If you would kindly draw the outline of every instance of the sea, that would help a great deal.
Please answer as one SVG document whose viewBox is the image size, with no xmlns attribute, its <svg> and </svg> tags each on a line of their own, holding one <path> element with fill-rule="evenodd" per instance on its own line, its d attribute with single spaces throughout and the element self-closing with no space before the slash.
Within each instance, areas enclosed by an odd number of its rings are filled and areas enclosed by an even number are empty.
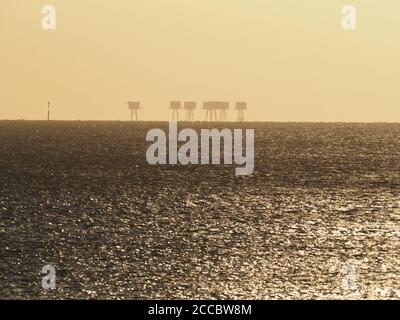
<svg viewBox="0 0 400 320">
<path fill-rule="evenodd" d="M 378 123 L 282 123 L 264 122 L 225 123 L 185 122 L 179 124 L 179 128 L 232 128 L 255 129 L 255 167 L 252 176 L 235 176 L 235 165 L 149 165 L 146 160 L 146 151 L 150 144 L 146 139 L 147 132 L 154 128 L 168 129 L 168 122 L 0 121 L 0 299 L 331 299 L 399 299 L 400 293 L 400 124 Z M 45 289 L 43 267 L 51 265 L 55 271 L 55 289 Z"/>
</svg>

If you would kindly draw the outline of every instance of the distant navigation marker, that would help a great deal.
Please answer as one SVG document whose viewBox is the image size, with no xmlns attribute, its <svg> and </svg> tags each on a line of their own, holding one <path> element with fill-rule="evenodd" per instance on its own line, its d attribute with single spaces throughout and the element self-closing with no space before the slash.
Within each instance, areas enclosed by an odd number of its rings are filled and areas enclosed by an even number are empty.
<svg viewBox="0 0 400 320">
<path fill-rule="evenodd" d="M 135 113 L 135 121 L 138 121 L 138 111 L 140 108 L 140 102 L 136 101 L 130 101 L 126 104 L 128 104 L 128 108 L 131 112 L 131 123 L 133 120 L 133 116 Z"/>
<path fill-rule="evenodd" d="M 184 110 L 186 110 L 186 121 L 194 121 L 194 111 L 196 108 L 196 102 L 184 102 Z"/>
<path fill-rule="evenodd" d="M 247 102 L 236 102 L 236 106 L 235 108 L 238 112 L 238 120 L 239 122 L 243 122 L 244 120 L 244 111 L 247 110 Z"/>
<path fill-rule="evenodd" d="M 172 101 L 170 104 L 170 109 L 174 110 L 173 111 L 172 116 L 172 121 L 180 121 L 179 120 L 179 111 L 181 108 L 181 102 L 179 101 Z M 175 119 L 176 117 L 176 120 Z"/>
</svg>

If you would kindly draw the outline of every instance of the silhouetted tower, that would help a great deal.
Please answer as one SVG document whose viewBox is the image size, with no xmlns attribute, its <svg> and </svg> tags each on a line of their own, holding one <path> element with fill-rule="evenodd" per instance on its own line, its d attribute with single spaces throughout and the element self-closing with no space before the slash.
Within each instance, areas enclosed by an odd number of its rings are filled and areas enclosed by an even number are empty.
<svg viewBox="0 0 400 320">
<path fill-rule="evenodd" d="M 220 111 L 219 120 L 220 121 L 226 121 L 228 120 L 227 111 L 229 108 L 229 102 L 218 102 L 217 107 L 218 105 L 218 110 Z"/>
<path fill-rule="evenodd" d="M 212 101 L 207 101 L 203 103 L 203 109 L 206 110 L 206 121 L 213 121 L 213 117 L 215 121 L 217 120 L 217 116 L 218 102 Z"/>
<path fill-rule="evenodd" d="M 138 121 L 138 111 L 140 108 L 140 102 L 136 101 L 130 101 L 126 104 L 128 104 L 128 108 L 131 112 L 131 121 L 133 121 L 133 117 L 135 113 L 135 121 Z"/>
<path fill-rule="evenodd" d="M 172 101 L 170 104 L 170 109 L 174 110 L 173 111 L 172 116 L 172 121 L 179 121 L 179 111 L 181 108 L 181 102 L 179 101 Z"/>
<path fill-rule="evenodd" d="M 50 102 L 48 102 L 48 108 L 47 117 L 47 121 L 50 121 Z"/>
<path fill-rule="evenodd" d="M 186 110 L 186 121 L 194 121 L 194 111 L 196 108 L 196 102 L 184 102 L 184 110 Z"/>
<path fill-rule="evenodd" d="M 238 110 L 238 120 L 239 122 L 243 122 L 244 120 L 244 111 L 247 110 L 247 102 L 236 102 L 236 106 L 235 109 Z"/>
</svg>

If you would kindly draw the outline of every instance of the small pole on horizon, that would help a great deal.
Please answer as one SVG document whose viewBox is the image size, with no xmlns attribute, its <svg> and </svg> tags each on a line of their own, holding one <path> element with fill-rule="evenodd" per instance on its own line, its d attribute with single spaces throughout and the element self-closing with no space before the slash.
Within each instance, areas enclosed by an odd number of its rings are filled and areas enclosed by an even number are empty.
<svg viewBox="0 0 400 320">
<path fill-rule="evenodd" d="M 47 121 L 50 121 L 50 102 L 48 102 L 48 110 L 47 117 Z"/>
</svg>

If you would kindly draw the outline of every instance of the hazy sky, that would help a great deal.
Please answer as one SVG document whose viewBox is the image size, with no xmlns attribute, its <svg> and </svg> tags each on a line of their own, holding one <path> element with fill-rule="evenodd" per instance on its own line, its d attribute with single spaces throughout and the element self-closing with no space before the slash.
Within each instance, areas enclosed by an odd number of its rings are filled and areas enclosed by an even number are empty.
<svg viewBox="0 0 400 320">
<path fill-rule="evenodd" d="M 201 102 L 207 100 L 248 101 L 250 109 L 247 113 L 248 120 L 283 121 L 400 121 L 400 0 L 328 0 L 62 0 L 0 0 L 0 119 L 45 119 L 48 99 L 53 103 L 53 119 L 72 119 L 127 120 L 129 116 L 125 102 L 129 100 L 141 100 L 144 108 L 140 113 L 143 120 L 167 120 L 172 116 L 168 106 L 170 100 L 192 100 Z M 44 31 L 41 26 L 41 6 L 51 4 L 57 8 L 57 31 Z M 351 4 L 357 8 L 357 31 L 344 31 L 341 26 L 342 5 Z M 204 119 L 204 110 L 198 110 L 195 115 L 197 119 Z M 232 110 L 228 116 L 235 117 Z"/>
</svg>

